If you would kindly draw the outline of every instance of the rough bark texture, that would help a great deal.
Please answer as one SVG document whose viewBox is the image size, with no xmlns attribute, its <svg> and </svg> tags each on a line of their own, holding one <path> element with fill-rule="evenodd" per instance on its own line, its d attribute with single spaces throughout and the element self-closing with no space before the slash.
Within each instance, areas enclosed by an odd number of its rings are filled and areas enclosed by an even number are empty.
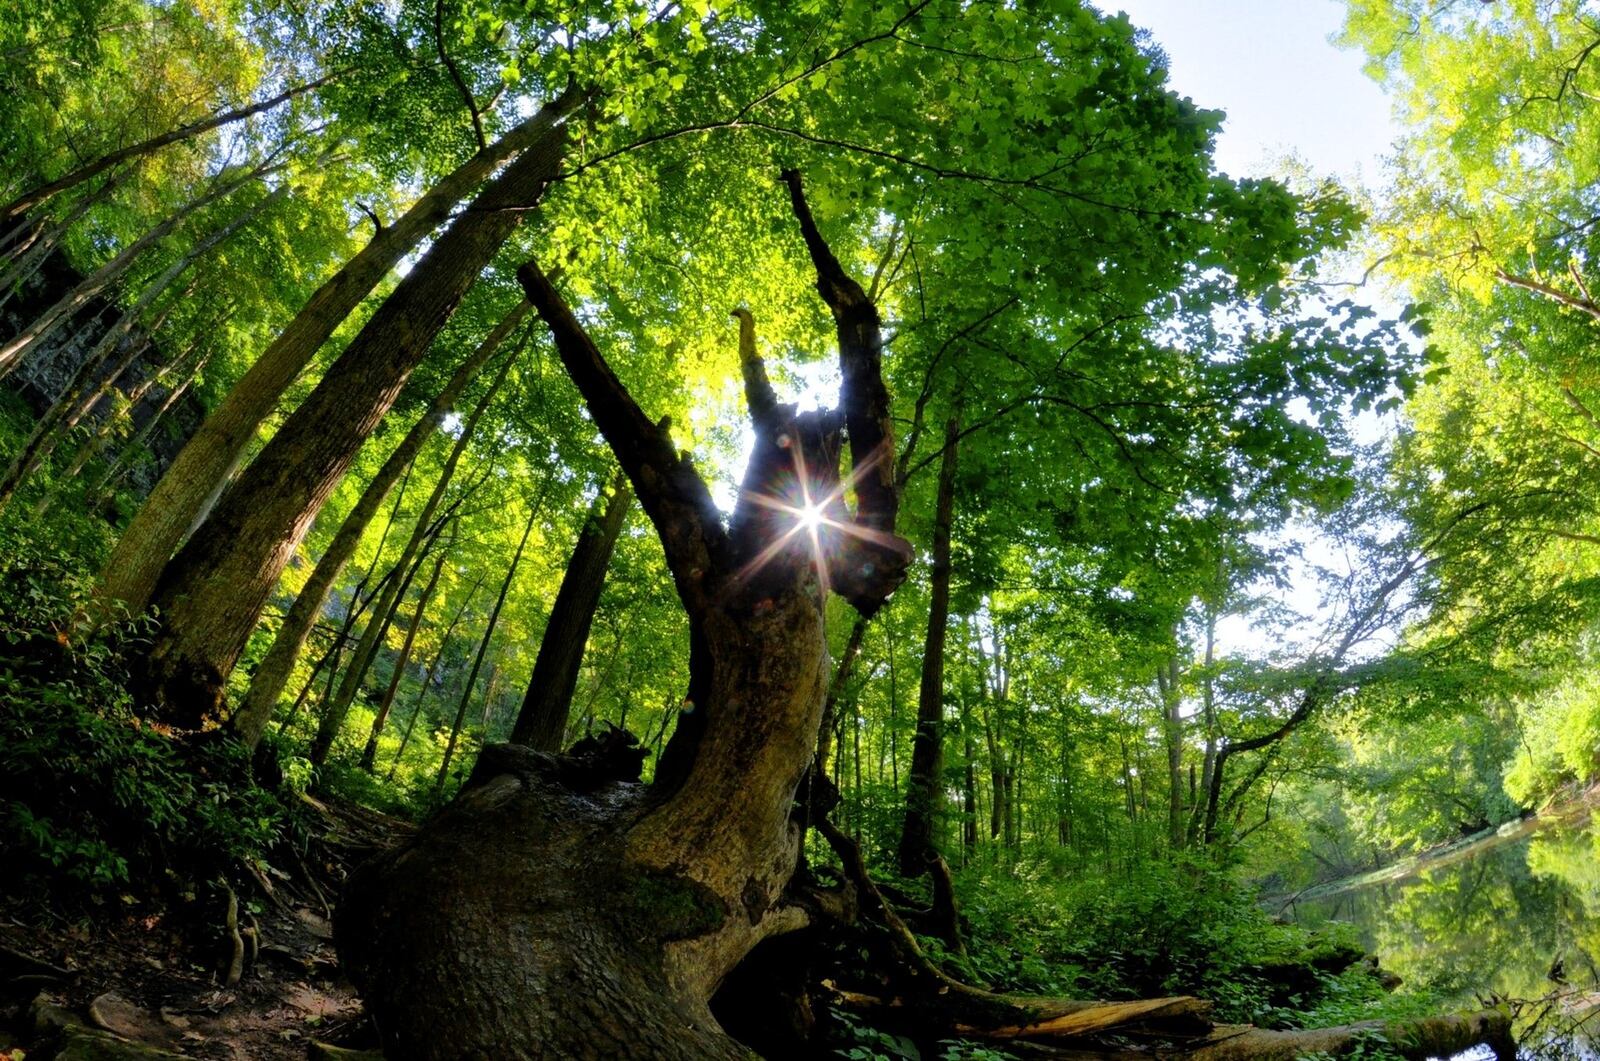
<svg viewBox="0 0 1600 1061">
<path fill-rule="evenodd" d="M 860 510 L 852 517 L 835 498 L 829 509 L 842 541 L 859 542 L 817 562 L 812 541 L 782 509 L 797 471 L 817 478 L 821 497 L 838 478 L 839 423 L 850 422 L 853 464 L 865 477 L 888 444 L 888 407 L 879 372 L 876 310 L 827 249 L 804 203 L 798 174 L 785 174 L 822 290 L 840 323 L 842 415 L 774 406 L 757 417 L 757 441 L 735 516 L 725 531 L 704 483 L 667 433 L 638 407 L 545 276 L 530 264 L 518 273 L 528 296 L 552 330 L 559 354 L 657 530 L 690 623 L 690 689 L 652 786 L 575 774 L 562 760 L 513 745 L 486 753 L 457 801 L 405 847 L 354 876 L 336 920 L 341 953 L 394 1057 L 732 1058 L 747 1054 L 715 1024 L 708 1003 L 719 983 L 762 939 L 804 925 L 808 914 L 786 894 L 797 860 L 801 827 L 793 815 L 796 788 L 811 762 L 829 673 L 821 583 L 844 588 L 865 612 L 875 609 L 902 578 L 910 546 L 893 535 L 894 499 L 870 488 L 858 491 Z M 833 558 L 847 553 L 856 563 L 840 569 Z"/>
<path fill-rule="evenodd" d="M 561 123 L 583 97 L 573 92 L 554 101 L 440 181 L 322 285 L 252 365 L 188 443 L 121 536 L 101 575 L 101 594 L 137 612 L 148 605 L 162 571 L 200 515 L 216 488 L 226 479 L 286 390 L 336 328 L 392 269 L 447 217 L 450 211 L 505 160 L 520 151 L 552 151 Z"/>
<path fill-rule="evenodd" d="M 319 384 L 227 492 L 204 525 L 165 568 L 154 597 L 164 621 L 150 651 L 146 693 L 156 716 L 187 729 L 219 715 L 225 682 L 286 562 L 366 439 L 386 413 L 411 372 L 471 286 L 556 173 L 564 151 L 564 128 L 553 126 L 546 138 L 512 162 L 440 236 L 336 361 Z"/>
<path fill-rule="evenodd" d="M 929 618 L 924 648 L 911 769 L 907 781 L 906 813 L 897 853 L 901 873 L 914 878 L 923 874 L 937 855 L 932 833 L 939 808 L 943 768 L 944 661 L 949 617 L 951 565 L 951 532 L 960 422 L 956 415 L 947 419 L 938 483 L 932 561 Z"/>
<path fill-rule="evenodd" d="M 556 752 L 561 748 L 584 651 L 614 548 L 633 498 L 625 477 L 619 473 L 613 482 L 609 499 L 586 519 L 572 553 L 543 634 L 530 682 L 510 740 L 541 751 Z"/>
<path fill-rule="evenodd" d="M 246 696 L 230 719 L 230 726 L 245 743 L 253 747 L 271 715 L 318 617 L 322 614 L 331 590 L 353 555 L 370 521 L 375 517 L 392 490 L 472 382 L 531 308 L 524 300 L 495 327 L 434 398 L 428 409 L 386 459 L 336 532 L 286 616 L 269 651 L 258 667 Z"/>
</svg>

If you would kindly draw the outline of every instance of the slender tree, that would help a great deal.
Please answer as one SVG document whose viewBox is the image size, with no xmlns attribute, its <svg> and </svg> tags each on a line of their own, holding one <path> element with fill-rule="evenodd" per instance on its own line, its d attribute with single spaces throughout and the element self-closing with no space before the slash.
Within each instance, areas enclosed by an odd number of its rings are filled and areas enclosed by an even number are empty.
<svg viewBox="0 0 1600 1061">
<path fill-rule="evenodd" d="M 253 746 L 282 693 L 312 627 L 325 608 L 328 597 L 370 523 L 397 482 L 407 475 L 426 442 L 432 437 L 464 393 L 531 309 L 524 300 L 496 325 L 435 396 L 426 411 L 386 459 L 341 524 L 285 618 L 270 649 L 257 668 L 248 691 L 231 718 L 230 727 L 248 744 Z M 447 465 L 450 475 L 487 405 L 488 394 L 469 417 Z M 431 499 L 418 523 L 426 525 L 438 503 Z"/>
<path fill-rule="evenodd" d="M 359 763 L 360 768 L 370 773 L 374 768 L 379 741 L 393 705 L 395 696 L 409 663 L 415 640 L 443 571 L 448 554 L 448 547 L 439 549 L 433 570 L 418 599 L 399 653 L 396 658 L 390 679 L 373 719 L 371 729 Z"/>
<path fill-rule="evenodd" d="M 568 722 L 568 715 L 592 621 L 599 602 L 611 556 L 626 519 L 633 496 L 621 472 L 613 481 L 602 510 L 599 498 L 581 528 L 549 616 L 524 700 L 509 739 L 542 751 L 560 751 Z"/>
<path fill-rule="evenodd" d="M 259 428 L 335 329 L 406 255 L 414 250 L 466 197 L 508 159 L 528 151 L 538 156 L 556 149 L 563 120 L 582 102 L 578 93 L 558 97 L 440 180 L 322 285 L 254 362 L 184 447 L 123 534 L 101 573 L 101 594 L 137 612 L 148 605 L 164 567 L 241 460 Z M 400 345 L 406 321 L 395 306 L 369 340 L 372 350 L 383 350 L 386 344 Z M 406 297 L 438 299 L 442 293 L 423 292 L 413 283 L 407 286 Z M 499 186 L 512 199 L 528 190 L 507 180 Z M 459 242 L 466 227 L 459 221 L 451 227 Z M 403 347 L 415 350 L 416 341 L 405 336 Z M 480 209 L 491 208 L 491 196 L 479 204 Z"/>
<path fill-rule="evenodd" d="M 503 608 L 521 562 L 524 551 L 542 506 L 543 492 L 531 505 L 529 516 L 490 613 L 482 636 L 466 679 L 447 743 L 433 787 L 435 795 L 442 790 L 448 777 L 448 773 L 483 662 L 491 644 Z"/>
<path fill-rule="evenodd" d="M 896 854 L 902 874 L 919 877 L 940 857 L 934 842 L 934 826 L 939 813 L 943 780 L 944 670 L 949 611 L 951 566 L 951 531 L 960 427 L 959 413 L 947 418 L 938 482 L 934 530 L 929 617 L 925 640 L 911 770 L 907 778 L 905 820 Z"/>
</svg>

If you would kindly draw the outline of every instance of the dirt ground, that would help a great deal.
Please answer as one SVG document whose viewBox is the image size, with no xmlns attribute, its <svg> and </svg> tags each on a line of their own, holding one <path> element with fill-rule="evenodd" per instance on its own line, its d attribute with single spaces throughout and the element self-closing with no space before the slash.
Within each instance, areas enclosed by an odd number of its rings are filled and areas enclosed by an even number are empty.
<svg viewBox="0 0 1600 1061">
<path fill-rule="evenodd" d="M 314 1043 L 359 1050 L 376 1044 L 376 1035 L 351 985 L 340 975 L 331 936 L 332 907 L 347 869 L 375 850 L 395 842 L 410 826 L 358 806 L 307 800 L 321 826 L 304 850 L 276 852 L 273 860 L 239 864 L 227 879 L 177 889 L 160 899 L 127 894 L 70 912 L 6 896 L 0 859 L 0 1058 L 36 1061 L 178 1056 L 233 1061 L 285 1061 L 338 1055 Z M 230 966 L 240 965 L 237 983 L 229 984 Z M 237 937 L 227 921 L 232 904 Z"/>
</svg>

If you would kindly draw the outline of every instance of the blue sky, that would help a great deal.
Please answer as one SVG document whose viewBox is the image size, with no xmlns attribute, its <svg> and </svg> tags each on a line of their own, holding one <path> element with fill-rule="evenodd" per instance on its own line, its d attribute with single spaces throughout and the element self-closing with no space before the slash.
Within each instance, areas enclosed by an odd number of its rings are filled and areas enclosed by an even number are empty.
<svg viewBox="0 0 1600 1061">
<path fill-rule="evenodd" d="M 1235 177 L 1274 174 L 1277 161 L 1291 152 L 1305 160 L 1315 173 L 1378 184 L 1383 160 L 1395 135 L 1387 96 L 1361 72 L 1361 55 L 1329 43 L 1344 17 L 1341 0 L 1097 0 L 1105 11 L 1123 10 L 1136 26 L 1144 27 L 1169 57 L 1171 87 L 1203 107 L 1227 111 L 1228 119 L 1218 146 L 1218 166 Z"/>
</svg>

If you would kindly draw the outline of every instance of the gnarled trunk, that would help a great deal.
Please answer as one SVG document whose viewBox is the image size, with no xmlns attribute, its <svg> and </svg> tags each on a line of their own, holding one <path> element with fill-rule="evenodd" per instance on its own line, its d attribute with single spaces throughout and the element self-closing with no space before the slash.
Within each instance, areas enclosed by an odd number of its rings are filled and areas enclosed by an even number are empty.
<svg viewBox="0 0 1600 1061">
<path fill-rule="evenodd" d="M 715 1024 L 708 1002 L 721 981 L 763 938 L 804 925 L 808 914 L 788 891 L 802 834 L 793 802 L 815 746 L 829 674 L 822 604 L 830 587 L 869 613 L 902 581 L 911 550 L 893 532 L 897 503 L 878 455 L 892 450 L 876 308 L 828 250 L 801 195 L 798 173 L 787 173 L 792 203 L 840 335 L 841 410 L 801 413 L 777 402 L 755 350 L 751 317 L 741 317 L 741 359 L 757 438 L 738 508 L 724 530 L 705 484 L 660 425 L 645 417 L 543 274 L 529 265 L 518 274 L 530 299 L 551 328 L 562 360 L 658 532 L 690 623 L 690 685 L 676 729 L 648 788 L 578 757 L 558 758 L 513 745 L 488 748 L 455 802 L 403 847 L 354 874 L 336 919 L 340 951 L 394 1057 L 735 1058 L 747 1053 Z M 839 482 L 840 428 L 848 422 L 859 512 L 846 512 Z M 821 525 L 802 520 L 807 511 L 824 513 Z M 807 486 L 789 492 L 802 469 Z"/>
</svg>

